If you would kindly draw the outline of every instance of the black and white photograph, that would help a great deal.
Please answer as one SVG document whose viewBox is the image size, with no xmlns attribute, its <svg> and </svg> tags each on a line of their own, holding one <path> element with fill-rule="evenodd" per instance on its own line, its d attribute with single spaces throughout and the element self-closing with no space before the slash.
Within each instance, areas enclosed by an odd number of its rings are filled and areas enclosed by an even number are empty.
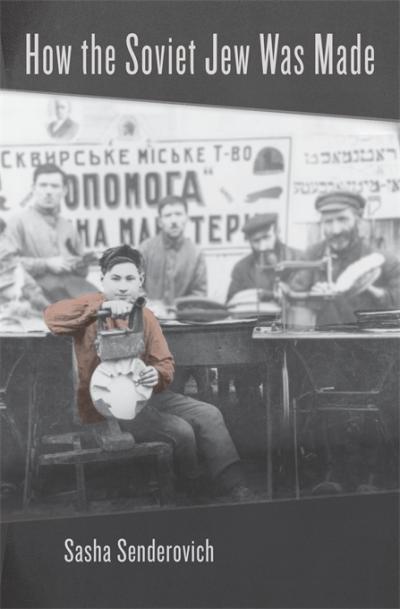
<svg viewBox="0 0 400 609">
<path fill-rule="evenodd" d="M 232 502 L 273 500 L 345 493 L 367 493 L 396 488 L 397 470 L 396 436 L 398 397 L 398 307 L 400 303 L 400 262 L 396 256 L 400 215 L 398 182 L 399 140 L 396 124 L 220 109 L 80 98 L 50 99 L 44 95 L 2 93 L 2 106 L 8 117 L 3 152 L 2 302 L 1 325 L 6 389 L 2 491 L 4 515 L 13 519 Z M 80 107 L 81 134 L 75 143 L 54 145 L 46 140 L 45 110 L 51 103 Z M 142 135 L 129 142 L 118 139 L 121 118 L 133 115 Z M 27 131 L 34 115 L 36 130 Z"/>
<path fill-rule="evenodd" d="M 80 98 L 65 98 L 9 92 L 1 96 L 7 121 L 2 150 L 2 299 L 1 328 L 5 393 L 2 490 L 3 514 L 11 520 L 165 507 L 273 500 L 346 493 L 371 493 L 397 488 L 398 320 L 400 301 L 400 262 L 395 252 L 399 250 L 400 194 L 398 188 L 399 137 L 396 124 L 270 113 Z M 73 144 L 49 144 L 44 113 L 50 104 L 80 107 L 81 134 Z M 133 116 L 139 132 L 134 141 L 120 141 L 118 125 L 125 116 Z"/>
</svg>

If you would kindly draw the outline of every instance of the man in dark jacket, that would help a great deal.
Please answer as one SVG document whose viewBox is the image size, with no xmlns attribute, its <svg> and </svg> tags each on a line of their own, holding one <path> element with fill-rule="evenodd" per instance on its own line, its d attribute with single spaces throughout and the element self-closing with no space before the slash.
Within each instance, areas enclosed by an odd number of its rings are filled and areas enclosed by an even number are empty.
<svg viewBox="0 0 400 609">
<path fill-rule="evenodd" d="M 267 213 L 265 214 L 257 214 L 248 220 L 242 230 L 249 242 L 252 250 L 250 254 L 237 262 L 233 269 L 227 296 L 228 301 L 239 291 L 256 288 L 261 291 L 261 300 L 272 300 L 276 274 L 273 267 L 279 262 L 300 259 L 300 253 L 284 244 L 279 239 L 277 226 L 278 218 L 277 214 Z M 280 278 L 285 279 L 285 275 Z"/>
<path fill-rule="evenodd" d="M 275 281 L 288 281 L 289 273 L 285 272 L 277 276 L 275 268 L 279 262 L 296 260 L 300 258 L 300 252 L 282 243 L 278 236 L 278 215 L 274 213 L 255 214 L 246 222 L 242 230 L 251 247 L 251 253 L 237 262 L 233 269 L 227 295 L 227 301 L 231 300 L 236 294 L 244 290 L 257 289 L 260 300 L 264 302 L 274 300 Z M 256 401 L 260 399 L 258 387 L 263 379 L 263 370 L 261 366 L 241 366 L 240 371 L 228 370 L 220 372 L 221 377 L 225 377 L 225 385 L 230 376 L 234 376 L 234 383 L 239 400 L 243 402 Z"/>
</svg>

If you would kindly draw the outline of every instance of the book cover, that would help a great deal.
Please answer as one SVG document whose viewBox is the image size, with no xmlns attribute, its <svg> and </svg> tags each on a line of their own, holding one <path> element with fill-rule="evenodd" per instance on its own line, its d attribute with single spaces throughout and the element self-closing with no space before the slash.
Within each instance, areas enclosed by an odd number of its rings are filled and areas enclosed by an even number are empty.
<svg viewBox="0 0 400 609">
<path fill-rule="evenodd" d="M 208 607 L 396 607 L 398 603 L 398 451 L 400 270 L 399 251 L 400 198 L 399 75 L 399 3 L 391 0 L 285 0 L 279 1 L 83 0 L 2 1 L 0 191 L 0 359 L 2 547 L 2 602 L 4 607 Z M 134 325 L 96 320 L 104 299 L 114 317 L 127 313 L 136 298 Z M 170 353 L 175 361 L 175 377 L 170 389 Z"/>
</svg>

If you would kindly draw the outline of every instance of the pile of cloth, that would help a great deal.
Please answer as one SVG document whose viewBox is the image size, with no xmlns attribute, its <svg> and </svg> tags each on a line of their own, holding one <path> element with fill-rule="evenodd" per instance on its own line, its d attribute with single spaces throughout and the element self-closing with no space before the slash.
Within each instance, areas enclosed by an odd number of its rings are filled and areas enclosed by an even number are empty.
<svg viewBox="0 0 400 609">
<path fill-rule="evenodd" d="M 39 331 L 47 329 L 43 321 L 42 314 L 44 308 L 48 306 L 49 302 L 38 285 L 21 264 L 14 259 L 8 257 L 0 259 L 0 331 Z"/>
</svg>

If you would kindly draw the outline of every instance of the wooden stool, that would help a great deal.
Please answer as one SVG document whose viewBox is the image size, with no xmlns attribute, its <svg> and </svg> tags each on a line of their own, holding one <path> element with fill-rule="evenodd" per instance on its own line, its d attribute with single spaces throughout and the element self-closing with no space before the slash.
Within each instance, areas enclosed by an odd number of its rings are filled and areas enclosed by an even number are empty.
<svg viewBox="0 0 400 609">
<path fill-rule="evenodd" d="M 160 506 L 167 504 L 171 500 L 172 490 L 172 448 L 169 444 L 161 442 L 136 443 L 130 433 L 121 432 L 117 420 L 110 420 L 103 423 L 87 426 L 93 429 L 84 429 L 62 434 L 50 435 L 45 435 L 40 438 L 31 468 L 32 472 L 35 477 L 39 474 L 40 468 L 49 466 L 70 465 L 74 466 L 75 472 L 77 505 L 79 510 L 85 511 L 89 508 L 86 489 L 85 472 L 84 466 L 91 463 L 124 461 L 149 459 L 154 461 L 156 466 L 159 500 Z"/>
</svg>

